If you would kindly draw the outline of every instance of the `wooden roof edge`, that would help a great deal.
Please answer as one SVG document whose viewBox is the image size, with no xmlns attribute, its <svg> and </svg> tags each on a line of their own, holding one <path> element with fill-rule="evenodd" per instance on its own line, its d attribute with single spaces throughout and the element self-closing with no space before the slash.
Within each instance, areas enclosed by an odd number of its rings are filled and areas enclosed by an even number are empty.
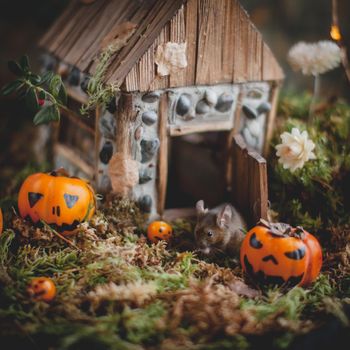
<svg viewBox="0 0 350 350">
<path fill-rule="evenodd" d="M 169 12 L 156 21 L 155 20 L 157 15 L 153 17 L 151 22 L 155 22 L 157 24 L 152 24 L 152 29 L 150 29 L 150 25 L 145 25 L 142 29 L 142 33 L 137 29 L 128 41 L 128 44 L 123 47 L 118 53 L 118 59 L 114 61 L 107 71 L 105 82 L 108 83 L 116 83 L 120 86 L 124 83 L 125 79 L 133 67 L 142 57 L 152 45 L 165 25 L 175 16 L 177 12 L 187 0 L 171 0 L 163 3 L 162 7 L 163 7 Z M 115 66 L 115 61 L 121 61 L 122 64 L 127 68 L 125 70 L 119 65 L 112 71 Z M 130 45 L 133 41 L 133 37 L 137 37 L 135 44 L 130 47 Z"/>
</svg>

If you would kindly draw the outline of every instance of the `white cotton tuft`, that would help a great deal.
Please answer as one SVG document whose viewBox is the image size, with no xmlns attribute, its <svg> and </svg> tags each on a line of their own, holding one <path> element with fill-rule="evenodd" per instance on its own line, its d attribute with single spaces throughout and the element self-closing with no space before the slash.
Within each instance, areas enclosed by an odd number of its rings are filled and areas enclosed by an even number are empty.
<svg viewBox="0 0 350 350">
<path fill-rule="evenodd" d="M 159 76 L 166 76 L 176 72 L 182 69 L 187 67 L 187 61 L 186 52 L 187 44 L 183 43 L 167 42 L 167 43 L 159 45 L 156 50 L 155 61 L 157 65 L 157 72 Z"/>
</svg>

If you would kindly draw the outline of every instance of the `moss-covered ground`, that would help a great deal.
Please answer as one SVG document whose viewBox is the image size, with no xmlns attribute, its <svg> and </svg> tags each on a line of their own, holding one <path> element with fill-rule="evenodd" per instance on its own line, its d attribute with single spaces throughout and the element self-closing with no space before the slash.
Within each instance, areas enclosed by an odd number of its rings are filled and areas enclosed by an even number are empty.
<svg viewBox="0 0 350 350">
<path fill-rule="evenodd" d="M 315 123 L 307 127 L 304 121 L 309 101 L 309 96 L 285 97 L 280 106 L 277 134 L 295 125 L 309 130 L 310 136 L 317 144 L 317 159 L 295 174 L 282 170 L 275 160 L 273 151 L 269 161 L 271 214 L 277 219 L 304 226 L 318 237 L 323 247 L 324 263 L 321 276 L 310 288 L 295 288 L 288 291 L 276 288 L 258 289 L 245 281 L 239 264 L 229 259 L 218 261 L 203 261 L 193 251 L 193 222 L 173 221 L 174 236 L 170 243 L 150 244 L 145 237 L 144 218 L 135 204 L 126 200 L 115 199 L 101 203 L 99 210 L 90 223 L 81 225 L 78 234 L 63 241 L 49 227 L 34 227 L 17 216 L 14 199 L 20 182 L 33 168 L 24 170 L 9 182 L 8 196 L 2 204 L 6 211 L 6 229 L 0 237 L 0 347 L 6 349 L 263 349 L 318 349 L 341 348 L 341 344 L 349 340 L 350 300 L 350 242 L 348 186 L 350 186 L 350 107 L 342 103 L 328 105 L 321 109 Z M 57 296 L 51 303 L 37 302 L 30 299 L 26 290 L 28 282 L 35 276 L 51 277 L 57 286 Z"/>
</svg>

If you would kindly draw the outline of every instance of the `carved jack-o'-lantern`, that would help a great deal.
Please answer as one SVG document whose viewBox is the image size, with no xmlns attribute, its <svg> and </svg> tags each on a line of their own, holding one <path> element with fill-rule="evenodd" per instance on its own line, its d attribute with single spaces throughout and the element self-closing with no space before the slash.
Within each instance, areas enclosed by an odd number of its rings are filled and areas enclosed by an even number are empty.
<svg viewBox="0 0 350 350">
<path fill-rule="evenodd" d="M 31 298 L 35 301 L 44 301 L 49 302 L 54 299 L 54 298 L 56 294 L 56 288 L 54 283 L 50 278 L 44 277 L 34 277 L 30 282 L 27 288 L 27 291 Z"/>
<path fill-rule="evenodd" d="M 1 207 L 0 209 L 0 235 L 2 233 L 3 227 L 3 217 Z"/>
<path fill-rule="evenodd" d="M 242 244 L 240 256 L 243 269 L 253 280 L 259 283 L 292 286 L 296 285 L 305 286 L 313 282 L 319 274 L 322 264 L 322 251 L 319 243 L 315 237 L 301 228 L 302 227 L 294 228 L 286 224 L 273 224 L 262 220 L 258 225 L 248 232 Z"/>
<path fill-rule="evenodd" d="M 41 173 L 34 174 L 28 177 L 23 183 L 19 193 L 18 204 L 20 215 L 25 219 L 30 219 L 34 224 L 43 221 L 48 224 L 60 233 L 67 234 L 73 233 L 79 224 L 90 219 L 93 215 L 95 210 L 95 198 L 93 189 L 84 181 L 80 179 L 68 177 L 64 171 L 60 170 L 49 174 Z"/>
<path fill-rule="evenodd" d="M 150 223 L 147 230 L 147 235 L 150 241 L 154 243 L 156 243 L 160 240 L 169 240 L 172 234 L 172 228 L 170 225 L 163 221 L 155 221 L 151 223 Z"/>
</svg>

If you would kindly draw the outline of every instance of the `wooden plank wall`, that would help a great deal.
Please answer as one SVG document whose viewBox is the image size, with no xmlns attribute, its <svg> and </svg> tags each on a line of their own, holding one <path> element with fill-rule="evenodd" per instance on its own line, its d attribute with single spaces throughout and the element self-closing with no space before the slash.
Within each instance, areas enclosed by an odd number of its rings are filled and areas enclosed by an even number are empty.
<svg viewBox="0 0 350 350">
<path fill-rule="evenodd" d="M 267 219 L 268 198 L 267 175 L 266 160 L 256 152 L 248 149 L 241 135 L 237 135 L 233 137 L 232 150 L 232 198 L 233 202 L 247 220 L 249 226 L 254 224 L 259 221 L 260 218 Z"/>
<path fill-rule="evenodd" d="M 283 73 L 270 50 L 264 42 L 261 35 L 250 20 L 248 15 L 237 0 L 188 0 L 162 30 L 156 41 L 151 46 L 136 65 L 131 70 L 125 79 L 124 90 L 133 91 L 137 90 L 146 91 L 174 87 L 224 83 L 269 80 L 283 80 Z M 169 41 L 181 43 L 187 42 L 187 51 L 188 67 L 171 76 L 162 78 L 156 76 L 155 52 L 158 45 Z"/>
</svg>

